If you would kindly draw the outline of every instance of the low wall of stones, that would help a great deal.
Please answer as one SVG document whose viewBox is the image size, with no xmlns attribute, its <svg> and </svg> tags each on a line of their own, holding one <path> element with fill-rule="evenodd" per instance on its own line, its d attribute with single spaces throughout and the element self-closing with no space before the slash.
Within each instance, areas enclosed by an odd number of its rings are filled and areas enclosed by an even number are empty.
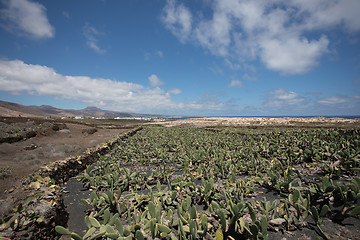
<svg viewBox="0 0 360 240">
<path fill-rule="evenodd" d="M 52 165 L 44 167 L 40 170 L 40 175 L 44 177 L 49 177 L 54 180 L 55 180 L 56 184 L 61 184 L 69 180 L 69 178 L 73 177 L 77 175 L 81 172 L 86 169 L 86 167 L 96 162 L 100 156 L 105 154 L 112 150 L 115 145 L 120 141 L 135 134 L 138 131 L 142 129 L 142 127 L 138 127 L 127 132 L 115 139 L 107 142 L 103 145 L 99 146 L 95 149 L 90 149 L 84 154 L 76 157 L 72 157 L 61 161 L 54 162 Z"/>
</svg>

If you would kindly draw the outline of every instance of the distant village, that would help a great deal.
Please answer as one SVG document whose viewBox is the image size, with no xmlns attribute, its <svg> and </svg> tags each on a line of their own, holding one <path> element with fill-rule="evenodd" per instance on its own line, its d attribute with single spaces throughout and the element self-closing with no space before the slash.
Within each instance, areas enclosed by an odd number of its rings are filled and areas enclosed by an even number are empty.
<svg viewBox="0 0 360 240">
<path fill-rule="evenodd" d="M 161 119 L 165 119 L 168 117 L 117 117 L 113 118 L 99 117 L 88 117 L 80 116 L 77 116 L 73 117 L 61 117 L 61 119 L 69 119 L 69 118 L 78 120 L 83 119 L 108 119 L 125 120 L 146 120 Z"/>
</svg>

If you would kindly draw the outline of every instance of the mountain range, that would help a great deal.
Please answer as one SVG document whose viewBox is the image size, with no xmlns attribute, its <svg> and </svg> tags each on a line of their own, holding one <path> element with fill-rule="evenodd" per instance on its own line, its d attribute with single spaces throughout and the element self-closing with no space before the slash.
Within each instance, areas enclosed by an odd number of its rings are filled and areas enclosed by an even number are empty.
<svg viewBox="0 0 360 240">
<path fill-rule="evenodd" d="M 27 106 L 15 103 L 3 101 L 0 100 L 0 116 L 7 117 L 50 117 L 55 118 L 68 117 L 99 118 L 157 118 L 168 117 L 170 116 L 158 115 L 154 115 L 133 113 L 121 112 L 103 110 L 99 108 L 91 106 L 84 109 L 79 110 L 67 109 L 61 109 L 53 107 L 48 105 L 34 106 Z"/>
</svg>

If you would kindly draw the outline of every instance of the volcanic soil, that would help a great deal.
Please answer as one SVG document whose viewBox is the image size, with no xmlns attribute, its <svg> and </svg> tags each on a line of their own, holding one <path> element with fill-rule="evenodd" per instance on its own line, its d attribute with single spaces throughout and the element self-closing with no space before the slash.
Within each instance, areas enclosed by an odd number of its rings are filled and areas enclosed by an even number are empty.
<svg viewBox="0 0 360 240">
<path fill-rule="evenodd" d="M 127 124 L 121 125 L 111 125 L 89 124 L 72 121 L 58 121 L 42 119 L 8 118 L 0 118 L 1 125 L 0 162 L 0 218 L 5 217 L 18 201 L 27 197 L 26 190 L 22 185 L 30 175 L 38 171 L 42 167 L 56 161 L 66 159 L 70 157 L 80 155 L 88 149 L 104 143 L 107 141 L 116 138 L 119 134 L 134 126 Z"/>
</svg>

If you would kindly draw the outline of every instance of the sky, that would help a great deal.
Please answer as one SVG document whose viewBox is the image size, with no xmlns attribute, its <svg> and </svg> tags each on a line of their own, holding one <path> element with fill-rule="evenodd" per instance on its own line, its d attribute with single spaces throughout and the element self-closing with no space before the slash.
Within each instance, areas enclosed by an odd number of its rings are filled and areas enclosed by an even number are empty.
<svg viewBox="0 0 360 240">
<path fill-rule="evenodd" d="M 113 111 L 155 114 L 199 116 L 329 116 L 360 115 L 360 0 L 189 0 L 184 1 L 170 0 L 75 0 L 0 0 L 0 100 L 13 102 L 25 105 L 48 105 L 65 109 L 81 109 L 91 106 Z"/>
</svg>

